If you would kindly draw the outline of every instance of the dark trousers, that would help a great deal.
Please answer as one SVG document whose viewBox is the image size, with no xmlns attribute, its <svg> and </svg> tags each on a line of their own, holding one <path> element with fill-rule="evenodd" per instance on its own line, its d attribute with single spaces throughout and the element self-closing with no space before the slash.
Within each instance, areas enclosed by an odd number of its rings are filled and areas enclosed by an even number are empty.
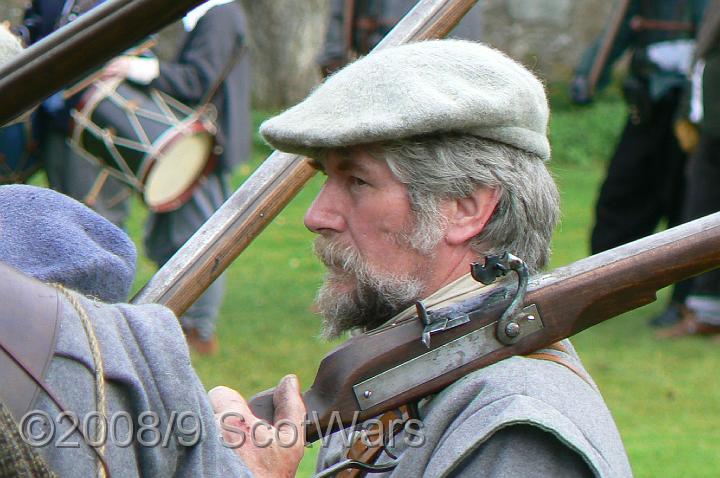
<svg viewBox="0 0 720 478">
<path fill-rule="evenodd" d="M 684 176 L 686 156 L 677 143 L 673 130 L 673 123 L 679 99 L 679 91 L 673 91 L 654 104 L 651 115 L 643 123 L 635 124 L 628 120 L 610 163 L 596 203 L 595 223 L 591 236 L 591 252 L 595 254 L 641 238 L 653 233 L 662 220 L 666 220 L 669 227 L 680 224 L 683 218 Z M 673 294 L 673 300 L 683 301 L 687 294 L 688 284 L 677 286 Z"/>
<path fill-rule="evenodd" d="M 687 192 L 685 198 L 684 218 L 688 221 L 695 219 L 720 211 L 720 137 L 712 137 L 708 135 L 702 135 L 697 151 L 689 158 L 687 172 Z M 701 275 L 693 279 L 691 295 L 708 295 L 720 298 L 720 269 Z"/>
</svg>

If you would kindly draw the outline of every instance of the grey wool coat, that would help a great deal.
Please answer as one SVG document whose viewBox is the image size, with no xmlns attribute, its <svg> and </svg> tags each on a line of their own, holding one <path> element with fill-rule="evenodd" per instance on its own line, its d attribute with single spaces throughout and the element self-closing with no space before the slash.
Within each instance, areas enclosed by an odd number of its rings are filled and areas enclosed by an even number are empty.
<svg viewBox="0 0 720 478">
<path fill-rule="evenodd" d="M 537 477 L 598 477 L 619 478 L 630 477 L 632 473 L 622 441 L 612 417 L 597 387 L 585 370 L 570 342 L 566 340 L 559 349 L 544 349 L 543 353 L 553 355 L 564 363 L 529 357 L 513 357 L 470 373 L 437 394 L 418 402 L 418 412 L 422 427 L 406 437 L 403 430 L 396 438 L 393 452 L 400 457 L 397 467 L 389 473 L 371 476 L 414 477 L 477 477 L 500 478 Z M 468 275 L 435 292 L 423 302 L 430 308 L 451 304 L 483 287 Z M 323 470 L 344 459 L 349 430 L 331 434 L 320 451 L 317 469 Z M 374 463 L 381 464 L 391 459 L 384 451 Z M 409 309 L 396 316 L 390 322 L 407 316 Z M 424 438 L 424 443 L 416 439 L 418 435 Z"/>
<path fill-rule="evenodd" d="M 90 442 L 106 446 L 104 454 L 112 477 L 201 477 L 250 476 L 250 472 L 232 450 L 224 446 L 205 390 L 192 367 L 186 342 L 177 319 L 169 309 L 159 305 L 107 304 L 126 300 L 134 277 L 136 254 L 134 244 L 124 232 L 79 202 L 52 190 L 23 185 L 0 186 L 0 262 L 35 279 L 64 286 L 68 295 L 60 294 L 57 341 L 45 379 L 48 388 L 70 415 L 65 417 L 51 399 L 42 392 L 32 405 L 27 426 L 37 450 L 57 475 L 63 477 L 96 477 L 97 457 L 80 432 L 89 430 Z M 96 363 L 91 352 L 89 336 L 82 322 L 81 315 L 86 316 L 99 346 L 100 361 L 104 365 L 107 434 L 95 435 L 98 408 L 95 387 Z M 29 315 L 18 319 L 30 321 L 35 318 Z"/>
<path fill-rule="evenodd" d="M 111 475 L 117 477 L 238 477 L 251 476 L 250 472 L 230 448 L 223 447 L 206 392 L 192 367 L 186 343 L 176 317 L 167 309 L 158 305 L 110 305 L 90 300 L 78 295 L 93 324 L 100 346 L 106 375 L 108 437 L 105 456 Z M 68 302 L 64 301 L 56 350 L 45 383 L 78 418 L 82 429 L 84 419 L 97 410 L 94 389 L 93 360 L 79 316 Z M 32 409 L 46 411 L 55 422 L 54 440 L 37 449 L 56 473 L 63 477 L 94 477 L 98 459 L 77 432 L 65 436 L 69 428 L 69 420 L 57 420 L 58 408 L 42 394 Z M 193 443 L 196 437 L 195 433 L 183 433 L 176 427 L 172 427 L 183 414 L 189 417 L 183 426 L 188 431 L 201 424 L 202 434 L 194 445 L 184 446 L 179 443 Z M 137 437 L 143 424 L 149 427 L 141 439 Z M 61 447 L 57 445 L 78 442 L 78 447 Z M 131 446 L 123 445 L 132 435 Z M 133 430 L 128 429 L 128 422 L 133 422 Z M 152 425 L 157 416 L 157 425 Z"/>
<path fill-rule="evenodd" d="M 620 478 L 633 476 L 620 436 L 612 417 L 594 383 L 586 381 L 568 368 L 555 362 L 523 357 L 513 357 L 471 373 L 419 406 L 425 443 L 419 447 L 406 447 L 402 436 L 396 437 L 396 450 L 401 452 L 398 466 L 391 472 L 371 476 L 412 477 L 489 477 L 496 478 L 539 477 L 597 477 Z M 344 452 L 342 432 L 336 432 L 320 451 L 318 470 L 324 469 L 341 460 Z M 585 375 L 580 361 L 569 342 L 564 341 L 568 354 L 547 349 L 543 352 L 561 355 Z M 376 462 L 380 464 L 390 459 L 384 452 Z"/>
</svg>

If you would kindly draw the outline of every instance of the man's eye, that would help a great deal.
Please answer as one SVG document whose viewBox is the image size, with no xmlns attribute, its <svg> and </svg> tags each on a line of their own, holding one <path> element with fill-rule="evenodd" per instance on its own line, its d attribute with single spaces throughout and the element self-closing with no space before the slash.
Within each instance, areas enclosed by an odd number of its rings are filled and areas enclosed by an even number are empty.
<svg viewBox="0 0 720 478">
<path fill-rule="evenodd" d="M 363 186 L 368 184 L 367 182 L 362 179 L 358 177 L 352 176 L 350 179 L 351 184 L 354 186 Z"/>
</svg>

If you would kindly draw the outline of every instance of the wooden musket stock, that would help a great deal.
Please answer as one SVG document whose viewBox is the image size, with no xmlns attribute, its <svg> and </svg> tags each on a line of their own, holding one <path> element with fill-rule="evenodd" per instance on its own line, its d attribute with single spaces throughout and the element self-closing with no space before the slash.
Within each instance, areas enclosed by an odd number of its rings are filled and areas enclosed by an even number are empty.
<svg viewBox="0 0 720 478">
<path fill-rule="evenodd" d="M 0 69 L 0 126 L 32 108 L 44 99 L 69 84 L 80 79 L 99 66 L 165 26 L 179 19 L 189 10 L 200 4 L 204 0 L 108 0 L 28 48 Z"/>
<path fill-rule="evenodd" d="M 450 363 L 446 373 L 362 411 L 352 387 L 429 351 L 420 341 L 424 325 L 415 317 L 352 338 L 327 355 L 321 363 L 314 383 L 304 395 L 310 421 L 306 428 L 307 441 L 314 441 L 321 437 L 339 416 L 345 427 L 353 422 L 370 418 L 406 403 L 410 403 L 444 388 L 468 373 L 514 355 L 524 355 L 571 336 L 605 320 L 654 301 L 657 290 L 679 281 L 720 266 L 720 212 L 531 278 L 525 304 L 536 306 L 543 326 L 512 345 L 499 347 L 471 362 L 455 368 Z M 454 307 L 449 316 L 456 316 L 460 309 L 472 319 L 467 323 L 433 336 L 432 350 L 496 322 L 507 306 L 517 286 L 511 282 L 504 281 L 481 289 L 476 296 Z M 257 395 L 249 402 L 253 412 L 271 422 L 273 418 L 272 390 Z M 433 315 L 442 315 L 444 309 L 433 311 Z"/>
<path fill-rule="evenodd" d="M 155 275 L 133 299 L 133 303 L 160 303 L 172 309 L 177 315 L 181 315 L 232 262 L 290 201 L 315 173 L 303 156 L 274 152 L 265 161 L 225 203 Z M 477 0 L 421 0 L 396 26 L 375 49 L 379 49 L 408 42 L 444 37 L 474 5 Z"/>
</svg>

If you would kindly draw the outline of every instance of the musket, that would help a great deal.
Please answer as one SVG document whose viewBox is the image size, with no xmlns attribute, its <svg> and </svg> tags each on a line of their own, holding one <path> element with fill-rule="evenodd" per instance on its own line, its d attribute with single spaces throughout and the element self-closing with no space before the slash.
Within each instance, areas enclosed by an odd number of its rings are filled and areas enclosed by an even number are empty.
<svg viewBox="0 0 720 478">
<path fill-rule="evenodd" d="M 475 296 L 450 307 L 428 311 L 419 303 L 416 314 L 369 332 L 353 337 L 328 354 L 320 363 L 314 383 L 303 395 L 308 412 L 306 438 L 310 443 L 334 430 L 374 417 L 404 404 L 411 403 L 443 389 L 470 372 L 515 355 L 526 355 L 576 334 L 605 320 L 654 301 L 658 289 L 720 266 L 720 212 L 599 254 L 578 261 L 550 272 L 529 277 L 523 272 L 522 262 L 512 256 L 500 258 L 473 267 L 473 277 L 488 283 L 511 270 L 517 272 L 518 282 L 504 280 L 480 289 Z M 272 390 L 254 396 L 249 404 L 256 415 L 273 423 Z"/>
<path fill-rule="evenodd" d="M 133 299 L 133 303 L 160 303 L 171 309 L 180 316 L 232 262 L 272 220 L 316 173 L 304 157 L 275 151 L 264 162 L 222 206 L 153 277 Z M 414 41 L 444 37 L 475 4 L 477 0 L 420 0 L 414 8 L 392 29 L 375 50 Z"/>
<path fill-rule="evenodd" d="M 18 116 L 63 87 L 84 77 L 94 69 L 136 44 L 142 39 L 179 19 L 189 10 L 202 3 L 205 0 L 108 0 L 28 48 L 0 69 L 0 126 Z"/>
</svg>

